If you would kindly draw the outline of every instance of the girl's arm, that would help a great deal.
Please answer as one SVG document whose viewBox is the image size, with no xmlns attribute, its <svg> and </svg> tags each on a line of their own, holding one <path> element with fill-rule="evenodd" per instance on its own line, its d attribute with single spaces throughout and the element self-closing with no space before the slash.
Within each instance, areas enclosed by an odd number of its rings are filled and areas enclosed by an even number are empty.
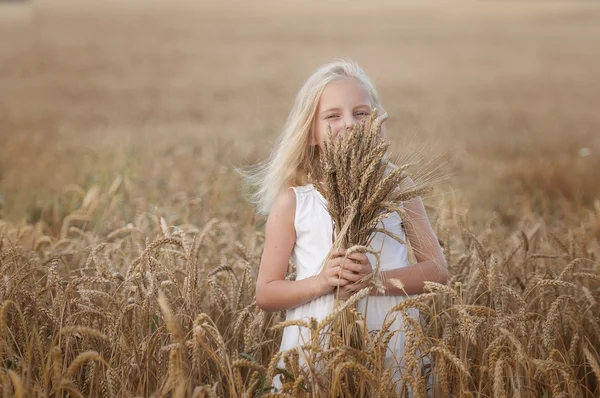
<svg viewBox="0 0 600 398">
<path fill-rule="evenodd" d="M 421 198 L 417 197 L 405 202 L 404 206 L 408 219 L 404 223 L 406 235 L 417 261 L 415 265 L 382 272 L 384 283 L 386 289 L 384 295 L 409 295 L 422 293 L 424 288 L 424 282 L 429 281 L 446 284 L 448 276 L 446 262 L 438 240 L 429 221 Z M 401 280 L 404 285 L 404 289 L 400 290 L 387 281 L 392 278 Z M 411 189 L 415 186 L 411 179 L 407 179 L 406 188 Z M 377 295 L 375 288 L 372 295 Z"/>
<path fill-rule="evenodd" d="M 290 257 L 295 244 L 296 236 L 294 224 L 296 203 L 296 197 L 292 189 L 286 189 L 280 196 L 274 204 L 267 221 L 265 231 L 265 244 L 256 284 L 256 297 L 257 305 L 265 311 L 270 312 L 285 310 L 296 307 L 320 296 L 331 292 L 332 288 L 327 285 L 321 274 L 297 281 L 286 281 L 285 279 Z"/>
</svg>

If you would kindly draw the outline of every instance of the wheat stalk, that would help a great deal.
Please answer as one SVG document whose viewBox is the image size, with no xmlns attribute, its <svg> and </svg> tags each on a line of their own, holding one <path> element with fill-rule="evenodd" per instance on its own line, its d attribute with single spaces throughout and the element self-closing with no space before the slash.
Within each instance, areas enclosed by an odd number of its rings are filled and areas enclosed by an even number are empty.
<svg viewBox="0 0 600 398">
<path fill-rule="evenodd" d="M 370 284 L 383 291 L 383 284 L 381 280 L 379 254 L 368 247 L 375 233 L 382 233 L 401 243 L 405 243 L 399 236 L 377 226 L 393 212 L 402 207 L 402 202 L 421 195 L 429 190 L 421 187 L 405 191 L 399 187 L 408 176 L 407 171 L 409 164 L 398 167 L 390 165 L 388 152 L 389 144 L 381 134 L 381 127 L 387 118 L 387 114 L 377 116 L 377 110 L 373 110 L 370 116 L 364 119 L 350 130 L 333 141 L 331 127 L 328 126 L 328 139 L 319 158 L 320 167 L 316 175 L 315 186 L 325 199 L 332 220 L 334 236 L 331 252 L 324 261 L 323 266 L 328 262 L 333 250 L 340 248 L 348 249 L 345 258 L 353 252 L 370 253 L 374 255 L 376 260 L 372 273 L 358 282 Z M 355 303 L 351 308 L 336 296 L 334 307 L 344 309 L 339 311 L 334 311 L 335 319 L 332 329 L 342 337 L 341 342 L 359 350 L 364 346 L 366 325 L 357 313 Z M 352 389 L 352 383 L 345 379 L 348 387 Z"/>
</svg>

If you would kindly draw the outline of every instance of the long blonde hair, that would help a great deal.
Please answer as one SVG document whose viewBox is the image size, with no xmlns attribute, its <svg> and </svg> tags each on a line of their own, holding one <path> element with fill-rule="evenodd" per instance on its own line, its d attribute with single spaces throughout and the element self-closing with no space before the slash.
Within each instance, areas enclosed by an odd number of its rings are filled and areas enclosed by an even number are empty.
<svg viewBox="0 0 600 398">
<path fill-rule="evenodd" d="M 258 211 L 263 214 L 268 214 L 274 202 L 282 190 L 291 186 L 305 185 L 309 180 L 309 174 L 311 167 L 318 155 L 315 151 L 315 147 L 309 144 L 313 130 L 314 119 L 320 98 L 326 86 L 334 81 L 346 78 L 355 78 L 368 93 L 372 107 L 381 109 L 378 95 L 374 85 L 364 71 L 356 62 L 349 60 L 336 60 L 318 68 L 306 81 L 298 93 L 281 134 L 269 156 L 265 161 L 252 168 L 246 175 L 248 182 L 255 188 L 251 200 L 257 207 Z"/>
</svg>

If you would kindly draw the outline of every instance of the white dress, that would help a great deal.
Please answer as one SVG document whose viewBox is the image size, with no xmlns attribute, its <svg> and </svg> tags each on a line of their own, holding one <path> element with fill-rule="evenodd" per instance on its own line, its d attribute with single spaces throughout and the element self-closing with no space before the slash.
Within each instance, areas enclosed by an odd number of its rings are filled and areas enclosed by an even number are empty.
<svg viewBox="0 0 600 398">
<path fill-rule="evenodd" d="M 309 184 L 301 187 L 292 187 L 296 195 L 295 227 L 296 239 L 292 254 L 292 261 L 295 265 L 297 273 L 296 280 L 301 280 L 319 273 L 323 262 L 332 246 L 332 221 L 327 209 L 326 201 L 313 185 Z M 380 253 L 380 271 L 409 266 L 407 246 L 382 233 L 375 233 L 370 247 Z M 366 309 L 366 323 L 369 331 L 380 330 L 389 309 L 407 298 L 406 296 L 369 296 L 359 302 L 358 308 L 364 317 Z M 313 317 L 320 321 L 333 311 L 334 294 L 328 294 L 317 298 L 300 306 L 287 310 L 286 320 L 308 320 Z M 291 350 L 310 342 L 310 330 L 299 326 L 291 326 L 284 328 L 280 351 Z M 405 336 L 403 332 L 397 332 L 389 343 L 386 358 L 386 366 L 393 364 L 396 370 L 402 368 Z M 399 215 L 394 213 L 379 224 L 377 228 L 384 228 L 404 240 L 405 235 Z M 404 330 L 402 317 L 399 313 L 390 330 Z M 280 376 L 276 376 L 273 381 L 275 387 L 281 388 Z M 410 316 L 418 318 L 418 310 L 413 308 L 408 311 Z M 374 255 L 366 254 L 372 265 L 377 263 Z M 395 378 L 401 375 L 397 371 Z"/>
</svg>

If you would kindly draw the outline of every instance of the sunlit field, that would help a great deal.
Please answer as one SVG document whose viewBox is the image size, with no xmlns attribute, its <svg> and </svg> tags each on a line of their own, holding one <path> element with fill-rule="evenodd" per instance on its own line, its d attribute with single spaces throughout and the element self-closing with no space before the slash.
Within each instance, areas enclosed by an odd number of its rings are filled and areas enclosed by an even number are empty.
<svg viewBox="0 0 600 398">
<path fill-rule="evenodd" d="M 474 397 L 600 397 L 600 52 L 600 5 L 593 2 L 363 2 L 165 2 L 56 2 L 0 3 L 0 376 L 0 396 L 178 397 L 345 396 L 350 387 L 338 380 L 354 380 L 366 396 L 401 396 Z M 407 321 L 405 352 L 431 357 L 433 366 L 421 374 L 415 361 L 408 361 L 397 386 L 383 364 L 382 348 L 394 332 L 386 329 L 368 336 L 365 352 L 306 346 L 310 370 L 299 367 L 297 352 L 284 353 L 285 368 L 277 365 L 284 313 L 266 314 L 255 305 L 254 290 L 264 239 L 264 216 L 255 213 L 236 168 L 264 159 L 286 118 L 297 90 L 316 67 L 337 57 L 355 58 L 374 80 L 389 118 L 386 123 L 393 153 L 409 154 L 417 148 L 424 163 L 433 156 L 440 165 L 425 203 L 449 264 L 449 285 L 432 285 L 389 315 L 401 317 L 410 306 L 420 308 L 420 323 Z M 284 376 L 284 389 L 276 391 L 270 381 L 278 372 Z M 315 332 L 327 325 L 309 323 Z"/>
</svg>

